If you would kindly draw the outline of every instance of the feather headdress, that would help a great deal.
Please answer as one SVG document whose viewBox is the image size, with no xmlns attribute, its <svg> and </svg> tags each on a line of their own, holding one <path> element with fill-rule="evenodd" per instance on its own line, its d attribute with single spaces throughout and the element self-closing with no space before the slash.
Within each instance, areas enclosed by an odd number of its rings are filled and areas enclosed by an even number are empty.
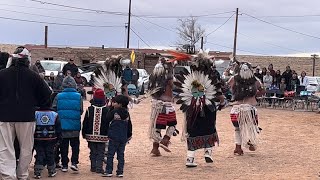
<svg viewBox="0 0 320 180">
<path fill-rule="evenodd" d="M 182 72 L 176 76 L 177 81 L 174 83 L 176 87 L 175 91 L 179 93 L 180 98 L 177 102 L 177 104 L 182 104 L 180 108 L 183 112 L 185 112 L 192 109 L 194 112 L 192 116 L 195 117 L 197 113 L 202 112 L 202 107 L 206 105 L 211 111 L 215 111 L 215 106 L 214 101 L 216 97 L 216 94 L 220 87 L 216 85 L 217 81 L 217 77 L 214 76 L 212 72 L 212 66 L 214 66 L 214 62 L 213 57 L 209 56 L 207 52 L 200 51 L 198 55 L 192 57 L 191 61 L 192 65 L 190 67 L 192 72 L 190 73 L 186 71 Z"/>
<path fill-rule="evenodd" d="M 163 94 L 165 93 L 167 86 L 170 80 L 173 80 L 173 61 L 167 59 L 162 57 L 160 57 L 159 61 L 156 65 L 154 69 L 152 74 L 150 75 L 149 82 L 149 90 L 151 90 L 152 94 L 150 95 L 157 99 L 158 98 Z"/>
<path fill-rule="evenodd" d="M 122 67 L 121 63 L 122 59 L 121 55 L 117 56 L 113 56 L 107 59 L 103 66 L 97 70 L 99 71 L 96 72 L 96 76 L 94 79 L 94 86 L 97 88 L 103 89 L 105 93 L 106 98 L 109 100 L 113 99 L 116 95 L 121 94 L 122 80 L 121 82 Z"/>
</svg>

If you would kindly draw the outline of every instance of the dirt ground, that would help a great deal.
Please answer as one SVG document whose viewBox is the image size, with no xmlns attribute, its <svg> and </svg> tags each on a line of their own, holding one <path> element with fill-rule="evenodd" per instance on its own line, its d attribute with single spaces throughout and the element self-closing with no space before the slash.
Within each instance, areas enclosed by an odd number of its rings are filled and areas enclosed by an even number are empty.
<svg viewBox="0 0 320 180">
<path fill-rule="evenodd" d="M 139 104 L 134 106 L 130 111 L 132 119 L 133 129 L 133 138 L 128 146 L 126 146 L 125 159 L 124 179 L 142 180 L 161 179 L 169 180 L 178 179 L 282 179 L 320 179 L 318 175 L 320 168 L 319 164 L 320 160 L 319 154 L 320 134 L 320 115 L 313 112 L 298 112 L 290 110 L 277 110 L 273 109 L 259 108 L 259 113 L 260 125 L 263 129 L 261 136 L 261 142 L 258 147 L 258 151 L 252 152 L 245 151 L 244 156 L 233 156 L 234 145 L 233 141 L 234 131 L 233 127 L 229 119 L 229 114 L 230 108 L 227 108 L 218 113 L 217 122 L 217 128 L 220 139 L 220 145 L 215 147 L 213 156 L 214 160 L 214 164 L 206 164 L 204 159 L 202 150 L 197 151 L 196 160 L 198 167 L 190 169 L 185 167 L 186 153 L 186 144 L 180 141 L 180 136 L 173 137 L 171 147 L 172 153 L 162 151 L 162 157 L 150 157 L 150 152 L 152 144 L 147 137 L 150 109 L 150 100 L 146 99 Z M 79 174 L 72 174 L 70 170 L 66 173 L 59 171 L 55 178 L 47 178 L 47 174 L 45 171 L 42 179 L 56 179 L 60 180 L 71 179 L 82 179 L 91 180 L 106 179 L 99 175 L 90 172 L 89 151 L 87 147 L 87 142 L 81 138 Z M 180 131 L 183 117 L 181 111 L 177 111 L 178 125 Z M 33 175 L 33 171 L 30 165 L 30 175 Z M 86 108 L 90 103 L 84 102 Z M 115 177 L 107 179 L 118 179 Z M 117 162 L 115 159 L 115 168 Z"/>
</svg>

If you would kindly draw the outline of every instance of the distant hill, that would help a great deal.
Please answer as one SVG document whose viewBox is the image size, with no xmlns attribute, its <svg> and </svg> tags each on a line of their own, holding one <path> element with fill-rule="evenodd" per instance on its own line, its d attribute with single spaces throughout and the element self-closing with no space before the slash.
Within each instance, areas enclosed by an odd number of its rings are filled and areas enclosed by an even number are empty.
<svg viewBox="0 0 320 180">
<path fill-rule="evenodd" d="M 0 51 L 4 52 L 13 53 L 16 47 L 20 45 L 8 44 L 0 44 Z"/>
</svg>

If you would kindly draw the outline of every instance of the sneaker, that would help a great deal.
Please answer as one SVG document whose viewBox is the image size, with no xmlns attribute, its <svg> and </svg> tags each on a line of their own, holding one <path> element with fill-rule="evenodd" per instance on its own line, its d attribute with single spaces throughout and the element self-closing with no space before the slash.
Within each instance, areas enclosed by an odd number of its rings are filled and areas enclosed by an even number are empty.
<svg viewBox="0 0 320 180">
<path fill-rule="evenodd" d="M 35 173 L 34 178 L 37 179 L 41 179 L 41 175 L 37 174 L 37 176 Z"/>
<path fill-rule="evenodd" d="M 67 172 L 68 171 L 68 167 L 62 167 L 61 171 L 63 172 Z"/>
<path fill-rule="evenodd" d="M 57 173 L 57 171 L 53 170 L 55 171 L 52 171 L 48 173 L 48 177 L 55 177 Z"/>
<path fill-rule="evenodd" d="M 117 174 L 116 176 L 120 178 L 124 177 L 123 176 L 123 174 Z"/>
<path fill-rule="evenodd" d="M 38 170 L 38 172 L 34 172 L 34 178 L 36 179 L 40 179 L 41 178 L 41 174 Z"/>
<path fill-rule="evenodd" d="M 104 174 L 105 173 L 103 169 L 97 169 L 95 172 L 99 174 Z"/>
<path fill-rule="evenodd" d="M 190 168 L 195 167 L 197 167 L 197 165 L 194 161 L 194 158 L 192 157 L 188 157 L 186 163 L 186 167 Z"/>
<path fill-rule="evenodd" d="M 112 177 L 114 175 L 111 173 L 104 172 L 106 173 L 103 173 L 102 177 Z"/>
<path fill-rule="evenodd" d="M 77 165 L 76 164 L 72 164 L 70 168 L 74 171 L 79 171 L 79 169 Z"/>
<path fill-rule="evenodd" d="M 90 171 L 92 172 L 96 172 L 96 169 L 95 168 L 91 168 Z"/>
<path fill-rule="evenodd" d="M 63 166 L 59 163 L 57 163 L 55 168 L 57 169 L 61 169 L 62 167 Z"/>
<path fill-rule="evenodd" d="M 213 160 L 211 155 L 210 150 L 206 150 L 205 153 L 204 157 L 205 155 L 205 159 L 206 163 L 213 163 Z"/>
</svg>

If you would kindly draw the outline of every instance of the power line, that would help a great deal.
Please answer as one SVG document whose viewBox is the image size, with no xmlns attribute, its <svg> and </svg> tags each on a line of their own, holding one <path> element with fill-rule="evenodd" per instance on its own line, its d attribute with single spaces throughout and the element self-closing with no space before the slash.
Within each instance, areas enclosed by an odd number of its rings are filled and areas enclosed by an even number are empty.
<svg viewBox="0 0 320 180">
<path fill-rule="evenodd" d="M 116 26 L 100 25 L 102 26 L 96 25 L 79 24 L 60 23 L 50 22 L 39 21 L 31 20 L 19 19 L 7 17 L 1 17 L 0 15 L 0 19 L 12 20 L 17 21 L 33 23 L 48 24 L 56 25 L 67 26 L 85 27 L 88 27 L 103 28 L 120 27 L 124 27 L 122 26 Z"/>
<path fill-rule="evenodd" d="M 315 36 L 300 32 L 287 28 L 280 26 L 264 20 L 258 18 L 245 13 L 243 13 L 243 14 L 248 16 L 252 18 L 265 23 L 279 28 L 292 32 L 294 32 L 294 33 L 309 37 L 320 40 L 320 37 Z"/>
<path fill-rule="evenodd" d="M 97 12 L 85 11 L 68 10 L 63 9 L 59 9 L 45 8 L 41 8 L 28 6 L 16 5 L 4 4 L 0 4 L 0 5 L 14 7 L 19 7 L 32 9 L 47 10 L 57 11 L 68 12 L 83 13 L 97 14 Z"/>
<path fill-rule="evenodd" d="M 75 9 L 79 10 L 88 11 L 99 13 L 102 13 L 116 15 L 126 16 L 129 14 L 122 12 L 109 11 L 93 9 L 78 7 L 66 5 L 54 3 L 47 2 L 45 1 L 35 0 L 31 0 L 29 1 L 37 2 L 43 4 L 47 4 L 49 5 L 62 7 L 67 8 Z"/>
<path fill-rule="evenodd" d="M 158 24 L 152 22 L 143 18 L 136 16 L 137 20 L 139 18 L 140 19 L 154 25 L 161 28 L 172 32 L 177 33 L 177 32 L 172 29 L 167 28 Z"/>
<path fill-rule="evenodd" d="M 66 5 L 62 4 L 52 3 L 46 1 L 36 0 L 31 0 L 29 1 L 37 2 L 42 4 L 46 4 L 54 6 L 58 6 L 61 7 L 74 9 L 86 11 L 100 13 L 110 14 L 115 15 L 126 16 L 129 14 L 125 12 L 121 12 L 111 11 L 101 10 L 86 8 L 79 7 Z M 136 16 L 148 18 L 185 18 L 190 16 L 162 16 L 144 15 L 136 15 L 132 14 L 132 16 Z M 233 12 L 234 11 L 227 11 L 229 12 L 225 12 L 212 14 L 194 15 L 193 17 L 202 17 L 218 15 L 225 14 Z"/>
<path fill-rule="evenodd" d="M 133 33 L 145 44 L 149 47 L 152 48 L 152 47 L 141 38 L 132 28 L 130 28 Z"/>
<path fill-rule="evenodd" d="M 98 22 L 103 23 L 100 21 L 95 21 L 80 19 L 69 18 L 61 17 L 53 16 L 38 14 L 31 13 L 18 11 L 3 9 L 0 8 L 0 10 L 4 11 L 17 13 L 29 15 L 38 16 L 50 18 L 62 19 L 71 20 L 77 21 L 92 22 Z M 111 23 L 109 22 L 102 22 L 105 23 Z"/>
<path fill-rule="evenodd" d="M 211 32 L 206 35 L 206 37 L 207 37 L 218 30 L 228 22 L 235 14 L 236 13 L 233 14 L 222 24 L 217 28 Z"/>
<path fill-rule="evenodd" d="M 139 19 L 140 18 L 136 18 L 137 21 L 141 24 L 148 30 L 150 30 L 150 28 L 143 24 Z M 161 42 L 159 43 L 163 45 L 166 44 L 168 43 L 164 43 Z M 170 45 L 170 43 L 167 44 Z"/>
<path fill-rule="evenodd" d="M 266 41 L 258 40 L 260 41 L 266 44 L 268 44 L 272 46 L 277 47 L 288 50 L 301 53 L 305 53 L 304 52 L 294 49 L 285 47 L 283 46 L 277 45 Z M 257 40 L 259 39 L 258 38 L 251 36 L 249 36 L 245 34 L 238 32 L 238 34 L 239 34 L 246 37 L 252 39 Z"/>
<path fill-rule="evenodd" d="M 187 16 L 185 15 L 181 16 L 183 15 L 177 16 L 171 16 L 173 15 L 164 16 L 148 15 L 136 15 L 136 14 L 132 16 L 140 17 L 149 18 L 184 18 L 193 17 L 197 18 L 202 17 L 208 17 L 217 15 L 226 14 L 234 13 L 234 11 L 226 11 L 228 12 L 224 12 L 211 14 L 193 15 L 189 15 Z"/>
<path fill-rule="evenodd" d="M 239 49 L 237 47 L 238 52 L 239 51 L 250 53 L 261 55 L 265 56 L 269 56 L 268 55 L 264 54 L 251 51 Z M 209 44 L 210 44 L 222 47 L 230 49 L 233 49 L 233 47 L 223 45 L 210 42 L 206 42 Z"/>
</svg>

